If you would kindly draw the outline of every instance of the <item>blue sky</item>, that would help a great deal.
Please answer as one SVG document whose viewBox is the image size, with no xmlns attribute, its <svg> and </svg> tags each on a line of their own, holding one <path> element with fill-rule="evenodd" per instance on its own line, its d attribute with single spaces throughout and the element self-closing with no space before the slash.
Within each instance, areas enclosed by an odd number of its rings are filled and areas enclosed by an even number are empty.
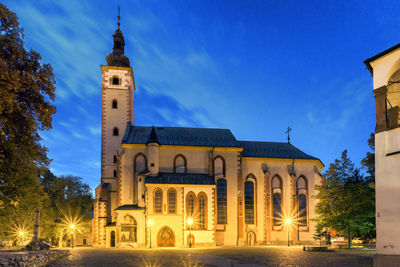
<svg viewBox="0 0 400 267">
<path fill-rule="evenodd" d="M 143 125 L 209 127 L 230 128 L 238 140 L 286 141 L 285 129 L 289 126 L 293 128 L 291 142 L 307 153 L 320 158 L 327 166 L 347 148 L 352 160 L 358 164 L 368 150 L 367 140 L 375 125 L 375 109 L 372 88 L 372 78 L 363 63 L 364 60 L 400 42 L 400 6 L 397 1 L 210 1 L 119 1 L 121 8 L 121 29 L 125 37 L 125 53 L 130 59 L 134 72 L 136 86 L 135 99 L 135 124 Z M 18 1 L 12 0 L 4 3 L 19 16 L 21 25 L 25 31 L 25 46 L 40 52 L 43 62 L 52 64 L 56 78 L 56 101 L 57 113 L 53 119 L 53 129 L 42 134 L 43 142 L 49 149 L 49 155 L 53 160 L 50 167 L 56 175 L 69 174 L 80 176 L 93 188 L 100 183 L 101 64 L 106 64 L 105 58 L 112 48 L 112 35 L 116 28 L 117 1 Z"/>
</svg>

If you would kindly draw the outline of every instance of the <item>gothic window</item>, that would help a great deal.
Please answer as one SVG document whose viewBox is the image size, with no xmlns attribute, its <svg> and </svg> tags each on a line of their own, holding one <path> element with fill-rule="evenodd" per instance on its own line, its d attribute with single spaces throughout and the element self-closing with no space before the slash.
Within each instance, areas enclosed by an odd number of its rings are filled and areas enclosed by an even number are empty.
<svg viewBox="0 0 400 267">
<path fill-rule="evenodd" d="M 113 109 L 117 109 L 118 107 L 117 99 L 116 101 L 115 98 L 112 102 L 112 107 Z"/>
<path fill-rule="evenodd" d="M 217 224 L 227 224 L 227 183 L 225 179 L 218 179 L 217 182 Z"/>
<path fill-rule="evenodd" d="M 193 195 L 189 195 L 188 200 L 188 216 L 191 217 L 193 216 L 194 212 L 194 199 Z"/>
<path fill-rule="evenodd" d="M 298 202 L 298 215 L 299 219 L 298 222 L 299 226 L 307 226 L 307 188 L 307 181 L 305 177 L 301 176 L 300 176 L 297 181 L 296 186 L 297 186 Z"/>
<path fill-rule="evenodd" d="M 272 180 L 271 182 L 272 194 L 272 206 L 273 226 L 274 226 L 278 227 L 282 225 L 282 182 L 281 178 L 277 175 L 275 175 Z"/>
<path fill-rule="evenodd" d="M 145 170 L 146 168 L 147 162 L 146 158 L 143 153 L 138 153 L 135 157 L 134 166 L 135 172 L 136 174 L 141 172 Z"/>
<path fill-rule="evenodd" d="M 120 83 L 120 81 L 118 77 L 114 76 L 112 79 L 112 85 L 119 85 Z"/>
<path fill-rule="evenodd" d="M 117 156 L 115 154 L 113 157 L 113 163 L 117 163 Z"/>
<path fill-rule="evenodd" d="M 117 171 L 115 170 L 114 169 L 113 174 L 114 178 L 117 177 Z"/>
<path fill-rule="evenodd" d="M 216 156 L 214 160 L 214 176 L 221 176 L 225 177 L 225 159 L 220 156 Z"/>
<path fill-rule="evenodd" d="M 119 130 L 116 126 L 113 130 L 113 136 L 119 136 Z"/>
<path fill-rule="evenodd" d="M 281 194 L 279 193 L 274 193 L 273 196 L 273 225 L 275 226 L 279 226 L 282 224 L 281 217 L 281 204 L 282 206 L 281 199 Z"/>
<path fill-rule="evenodd" d="M 244 191 L 245 211 L 245 223 L 248 224 L 254 224 L 255 222 L 255 210 L 254 206 L 255 202 L 255 189 L 254 182 L 250 180 L 247 180 L 244 185 Z"/>
<path fill-rule="evenodd" d="M 208 205 L 207 196 L 204 192 L 200 192 L 197 197 L 198 201 L 198 212 L 195 212 L 195 214 L 198 214 L 198 226 L 200 230 L 204 230 L 207 229 L 207 225 L 208 215 L 207 217 L 208 211 Z"/>
<path fill-rule="evenodd" d="M 186 159 L 183 155 L 179 154 L 174 159 L 174 172 L 177 173 L 186 173 L 187 171 L 187 164 Z"/>
<path fill-rule="evenodd" d="M 299 218 L 298 222 L 299 226 L 307 226 L 307 200 L 306 195 L 302 194 L 299 194 L 298 204 L 299 210 Z"/>
<path fill-rule="evenodd" d="M 168 190 L 168 213 L 176 213 L 176 190 L 172 188 Z"/>
<path fill-rule="evenodd" d="M 162 211 L 162 193 L 161 189 L 156 189 L 154 195 L 154 209 L 155 213 L 161 213 Z"/>
<path fill-rule="evenodd" d="M 126 215 L 125 217 L 124 215 L 123 221 L 120 227 L 120 238 L 121 242 L 137 242 L 137 225 L 136 221 L 132 216 Z"/>
<path fill-rule="evenodd" d="M 199 199 L 199 228 L 201 229 L 205 229 L 205 200 L 203 196 L 200 196 Z"/>
</svg>

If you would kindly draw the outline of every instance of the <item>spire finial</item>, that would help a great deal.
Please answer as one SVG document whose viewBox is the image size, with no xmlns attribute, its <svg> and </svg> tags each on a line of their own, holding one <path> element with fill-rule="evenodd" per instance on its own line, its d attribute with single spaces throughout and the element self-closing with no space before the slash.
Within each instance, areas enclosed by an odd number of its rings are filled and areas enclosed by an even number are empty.
<svg viewBox="0 0 400 267">
<path fill-rule="evenodd" d="M 118 20 L 118 31 L 120 28 L 120 7 L 118 4 L 118 18 L 117 16 Z"/>
<path fill-rule="evenodd" d="M 289 127 L 288 127 L 286 132 L 288 137 L 287 136 L 288 142 L 289 144 L 290 142 L 290 133 L 292 129 Z"/>
</svg>

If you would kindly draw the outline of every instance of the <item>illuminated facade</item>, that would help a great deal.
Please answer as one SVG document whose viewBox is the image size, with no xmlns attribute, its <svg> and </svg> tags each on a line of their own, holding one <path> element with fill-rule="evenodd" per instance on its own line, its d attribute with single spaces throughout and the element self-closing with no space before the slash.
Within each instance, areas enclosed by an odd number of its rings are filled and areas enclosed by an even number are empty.
<svg viewBox="0 0 400 267">
<path fill-rule="evenodd" d="M 376 105 L 375 153 L 376 207 L 376 249 L 378 254 L 400 254 L 400 229 L 398 225 L 400 218 L 399 206 L 400 198 L 400 118 L 399 114 L 400 102 L 400 43 L 365 61 L 367 67 L 373 76 L 373 89 Z"/>
<path fill-rule="evenodd" d="M 134 125 L 134 96 L 135 86 L 133 72 L 128 59 L 124 54 L 124 39 L 119 27 L 113 36 L 114 42 L 113 52 L 107 56 L 107 65 L 102 66 L 102 128 L 101 151 L 101 184 L 95 189 L 94 217 L 92 221 L 92 241 L 95 247 L 158 247 L 172 246 L 179 247 L 196 246 L 278 244 L 287 244 L 287 232 L 282 223 L 282 218 L 291 215 L 298 223 L 290 227 L 291 242 L 297 244 L 313 243 L 314 223 L 310 220 L 314 215 L 314 186 L 321 183 L 321 170 L 323 166 L 320 160 L 306 154 L 289 143 L 238 141 L 228 129 L 187 128 L 183 127 L 148 127 Z"/>
</svg>

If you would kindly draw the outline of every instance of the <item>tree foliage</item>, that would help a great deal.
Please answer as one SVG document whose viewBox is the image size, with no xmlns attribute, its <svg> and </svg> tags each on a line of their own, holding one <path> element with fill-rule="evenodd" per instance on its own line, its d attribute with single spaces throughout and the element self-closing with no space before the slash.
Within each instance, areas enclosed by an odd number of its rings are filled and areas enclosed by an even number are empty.
<svg viewBox="0 0 400 267">
<path fill-rule="evenodd" d="M 91 190 L 88 184 L 82 182 L 82 178 L 69 175 L 57 177 L 48 170 L 45 170 L 40 178 L 41 184 L 49 200 L 46 204 L 45 213 L 47 218 L 50 218 L 49 223 L 46 228 L 47 230 L 44 234 L 47 238 L 55 239 L 62 238 L 65 233 L 65 227 L 69 220 L 80 224 L 80 230 L 88 230 L 90 217 L 90 211 L 92 208 L 92 195 Z"/>
<path fill-rule="evenodd" d="M 5 223 L 26 217 L 25 215 L 33 216 L 35 207 L 40 207 L 47 197 L 41 189 L 37 176 L 38 171 L 49 164 L 49 160 L 46 155 L 47 149 L 40 142 L 39 130 L 49 130 L 52 126 L 52 116 L 56 110 L 52 103 L 55 97 L 55 78 L 50 65 L 40 63 L 41 56 L 32 49 L 28 51 L 24 48 L 23 37 L 23 29 L 19 27 L 19 23 L 16 14 L 7 9 L 4 5 L 0 3 L 0 219 L 0 223 Z"/>
<path fill-rule="evenodd" d="M 324 175 L 325 178 L 321 186 L 316 185 L 317 195 L 315 196 L 319 201 L 315 206 L 317 228 L 330 229 L 338 230 L 339 234 L 347 236 L 349 240 L 349 247 L 351 247 L 351 241 L 353 237 L 357 237 L 370 238 L 374 236 L 375 230 L 375 194 L 374 189 L 370 187 L 368 179 L 365 179 L 358 168 L 355 168 L 354 163 L 349 159 L 345 150 L 342 154 L 340 159 L 336 159 L 334 163 L 330 164 L 329 168 Z"/>
<path fill-rule="evenodd" d="M 362 159 L 361 163 L 362 167 L 368 174 L 367 179 L 371 184 L 375 184 L 375 138 L 375 134 L 371 132 L 370 137 L 368 140 L 368 144 L 372 152 L 367 152 L 365 157 Z"/>
</svg>

